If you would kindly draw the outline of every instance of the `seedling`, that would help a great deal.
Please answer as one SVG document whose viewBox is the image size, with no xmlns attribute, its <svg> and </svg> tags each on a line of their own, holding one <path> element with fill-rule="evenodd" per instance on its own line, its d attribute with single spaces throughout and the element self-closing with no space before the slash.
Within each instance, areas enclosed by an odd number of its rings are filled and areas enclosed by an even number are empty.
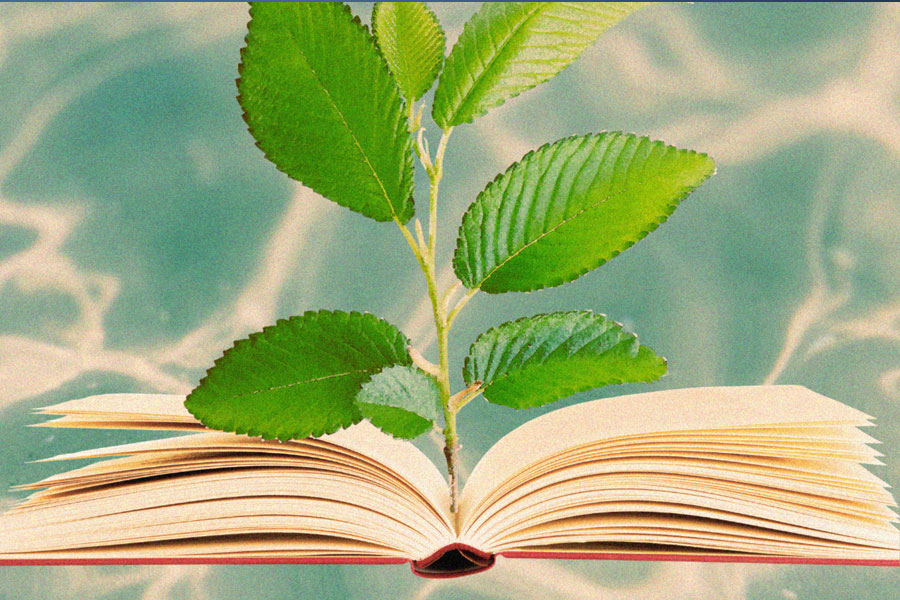
<svg viewBox="0 0 900 600">
<path fill-rule="evenodd" d="M 471 18 L 445 60 L 445 36 L 435 15 L 424 3 L 377 3 L 372 14 L 373 35 L 342 3 L 253 3 L 238 83 L 239 98 L 249 130 L 268 159 L 284 173 L 327 198 L 373 220 L 396 225 L 423 273 L 433 311 L 440 360 L 434 365 L 422 357 L 398 328 L 370 313 L 319 311 L 288 318 L 238 341 L 219 358 L 185 403 L 190 412 L 209 428 L 283 440 L 323 435 L 366 419 L 394 437 L 412 439 L 436 427 L 443 433 L 453 512 L 457 509 L 458 449 L 457 413 L 478 395 L 495 404 L 521 409 L 543 405 L 580 392 L 610 384 L 657 381 L 666 371 L 666 361 L 611 319 L 586 311 L 558 312 L 521 318 L 486 331 L 473 343 L 463 364 L 464 390 L 451 390 L 448 342 L 453 322 L 474 295 L 529 291 L 562 285 L 604 264 L 660 226 L 688 194 L 715 172 L 710 157 L 635 135 L 616 132 L 588 133 L 550 143 L 525 155 L 486 186 L 462 217 L 452 263 L 458 282 L 440 290 L 435 277 L 440 183 L 452 131 L 561 72 L 606 30 L 642 6 L 638 3 L 485 3 Z M 414 215 L 414 158 L 429 178 L 427 230 Z M 433 154 L 426 140 L 421 97 L 438 81 L 430 113 L 442 136 Z"/>
</svg>

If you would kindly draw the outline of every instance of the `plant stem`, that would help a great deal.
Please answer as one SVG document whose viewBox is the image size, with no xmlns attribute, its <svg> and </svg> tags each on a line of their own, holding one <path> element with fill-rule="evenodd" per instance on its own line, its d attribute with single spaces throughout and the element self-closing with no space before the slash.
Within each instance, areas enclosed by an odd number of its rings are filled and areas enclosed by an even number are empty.
<svg viewBox="0 0 900 600">
<path fill-rule="evenodd" d="M 434 160 L 432 169 L 429 173 L 430 184 L 429 223 L 429 247 L 432 263 L 434 262 L 435 258 L 437 231 L 437 203 L 439 184 L 443 174 L 443 161 L 446 148 L 448 142 L 453 128 L 451 127 L 443 131 Z"/>
<path fill-rule="evenodd" d="M 445 444 L 444 453 L 448 469 L 450 493 L 450 511 L 455 517 L 458 512 L 458 474 L 459 470 L 458 463 L 459 459 L 458 454 L 459 447 L 458 440 L 458 436 L 456 432 L 456 413 L 445 409 L 446 421 L 444 432 Z"/>
<path fill-rule="evenodd" d="M 423 254 L 422 249 L 418 245 L 412 234 L 406 226 L 400 221 L 398 217 L 394 216 L 393 219 L 400 230 L 411 249 L 421 268 L 424 272 L 427 268 L 426 258 Z"/>
<path fill-rule="evenodd" d="M 456 417 L 459 407 L 451 405 L 449 370 L 449 333 L 452 321 L 473 292 L 467 293 L 448 316 L 445 305 L 445 301 L 455 286 L 440 294 L 436 281 L 435 264 L 437 232 L 437 204 L 439 184 L 443 174 L 443 159 L 452 128 L 444 129 L 433 162 L 419 121 L 410 105 L 409 118 L 410 132 L 416 137 L 415 150 L 429 177 L 429 222 L 427 244 L 422 241 L 421 227 L 417 230 L 418 242 L 413 236 L 409 229 L 397 219 L 395 220 L 413 252 L 425 276 L 435 324 L 439 351 L 439 363 L 437 377 L 444 420 L 443 434 L 445 442 L 444 453 L 447 464 L 450 493 L 450 510 L 454 515 L 458 512 L 459 446 L 456 424 Z"/>
<path fill-rule="evenodd" d="M 456 412 L 450 404 L 449 357 L 449 334 L 450 328 L 438 290 L 436 281 L 434 263 L 431 253 L 427 248 L 418 254 L 420 265 L 425 275 L 435 323 L 439 350 L 439 371 L 437 377 L 445 426 L 443 432 L 445 440 L 444 452 L 447 462 L 451 503 L 450 508 L 452 513 L 457 513 L 458 483 L 458 436 L 456 430 Z M 413 248 L 412 236 L 407 228 L 408 241 Z M 406 229 L 404 225 L 401 230 Z"/>
<path fill-rule="evenodd" d="M 450 405 L 449 360 L 448 344 L 449 338 L 449 327 L 445 322 L 441 313 L 437 329 L 438 334 L 440 375 L 438 379 L 445 425 L 443 433 L 445 442 L 444 452 L 447 464 L 450 490 L 450 509 L 452 513 L 457 513 L 458 483 L 458 454 L 459 446 L 456 425 L 456 408 Z M 436 304 L 439 311 L 443 314 L 443 309 Z"/>
</svg>

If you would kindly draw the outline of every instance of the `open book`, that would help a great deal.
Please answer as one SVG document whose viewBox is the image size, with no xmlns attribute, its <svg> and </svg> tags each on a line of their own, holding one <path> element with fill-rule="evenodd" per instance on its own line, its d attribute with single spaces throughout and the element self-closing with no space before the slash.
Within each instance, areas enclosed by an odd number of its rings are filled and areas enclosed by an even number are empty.
<svg viewBox="0 0 900 600">
<path fill-rule="evenodd" d="M 469 574 L 489 568 L 496 558 L 591 558 L 867 564 L 900 566 L 900 537 L 886 484 L 861 465 L 878 463 L 871 438 L 858 428 L 870 425 L 870 416 L 797 385 L 681 389 L 603 399 L 566 407 L 532 420 L 505 436 L 483 457 L 466 482 L 457 514 L 450 513 L 447 484 L 438 469 L 412 444 L 390 438 L 366 422 L 321 438 L 283 443 L 206 430 L 184 409 L 182 396 L 123 394 L 96 396 L 41 409 L 46 414 L 63 416 L 42 426 L 176 430 L 192 434 L 56 456 L 46 460 L 95 459 L 93 463 L 20 488 L 39 490 L 0 518 L 0 564 L 265 563 L 411 563 L 416 574 L 433 577 Z"/>
</svg>

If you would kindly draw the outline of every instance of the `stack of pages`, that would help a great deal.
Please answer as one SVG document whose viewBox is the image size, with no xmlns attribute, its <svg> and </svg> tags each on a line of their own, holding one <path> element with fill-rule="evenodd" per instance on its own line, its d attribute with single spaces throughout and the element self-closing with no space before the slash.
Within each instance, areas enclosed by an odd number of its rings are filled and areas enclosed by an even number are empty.
<svg viewBox="0 0 900 600">
<path fill-rule="evenodd" d="M 458 514 L 450 513 L 447 483 L 436 467 L 413 445 L 392 438 L 365 423 L 319 438 L 284 443 L 207 430 L 184 409 L 182 396 L 121 394 L 81 399 L 42 409 L 43 413 L 62 416 L 41 426 L 173 430 L 191 434 L 57 456 L 46 460 L 94 459 L 92 463 L 20 488 L 38 491 L 0 518 L 0 564 L 244 563 L 329 562 L 374 563 L 411 562 L 416 574 L 433 577 L 462 575 L 490 568 L 498 557 L 837 563 L 900 566 L 900 543 L 893 500 L 884 483 L 861 465 L 879 463 L 872 438 L 862 431 L 872 419 L 859 411 L 797 385 L 681 389 L 597 400 L 550 412 L 507 434 L 482 458 L 466 482 Z"/>
</svg>

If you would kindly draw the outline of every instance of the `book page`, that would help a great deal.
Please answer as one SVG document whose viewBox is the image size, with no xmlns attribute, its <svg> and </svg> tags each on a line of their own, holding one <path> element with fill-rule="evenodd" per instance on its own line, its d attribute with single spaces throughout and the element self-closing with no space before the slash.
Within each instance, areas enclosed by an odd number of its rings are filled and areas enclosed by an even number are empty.
<svg viewBox="0 0 900 600">
<path fill-rule="evenodd" d="M 351 541 L 367 541 L 391 550 L 389 554 L 417 558 L 429 555 L 436 545 L 447 543 L 452 534 L 441 522 L 422 510 L 409 495 L 373 476 L 295 468 L 231 469 L 220 471 L 188 471 L 172 477 L 146 479 L 121 485 L 110 485 L 50 496 L 33 505 L 28 503 L 0 517 L 5 534 L 0 543 L 0 553 L 33 553 L 132 545 L 175 540 L 210 538 L 242 534 L 252 535 L 331 536 Z M 271 540 L 268 551 L 279 551 L 279 540 Z M 240 550 L 240 539 L 235 539 L 236 548 Z M 135 555 L 143 556 L 139 548 Z"/>
<path fill-rule="evenodd" d="M 570 449 L 607 439 L 652 433 L 701 431 L 712 429 L 766 427 L 781 424 L 828 424 L 867 425 L 870 419 L 866 414 L 800 386 L 747 386 L 743 387 L 717 387 L 668 390 L 596 400 L 553 411 L 526 423 L 505 436 L 486 453 L 466 482 L 460 500 L 460 523 L 467 524 L 474 508 L 494 489 L 522 468 Z"/>
<path fill-rule="evenodd" d="M 39 424 L 46 427 L 80 427 L 211 431 L 196 420 L 184 406 L 185 396 L 160 394 L 107 394 L 77 399 L 39 409 L 42 414 L 64 415 L 58 419 Z M 349 449 L 363 456 L 368 456 L 392 470 L 419 489 L 449 521 L 449 492 L 444 478 L 431 461 L 412 444 L 391 437 L 365 421 L 353 426 L 316 439 Z M 103 448 L 62 456 L 56 458 L 86 458 L 102 456 Z M 166 440 L 157 440 L 155 444 L 168 445 Z M 111 454 L 122 453 L 117 450 Z"/>
<path fill-rule="evenodd" d="M 570 552 L 584 544 L 597 548 L 635 544 L 666 554 L 684 549 L 777 556 L 879 560 L 900 550 L 895 504 L 883 482 L 866 472 L 861 463 L 876 463 L 876 452 L 866 445 L 875 441 L 856 428 L 869 424 L 867 415 L 799 386 L 675 390 L 595 401 L 558 410 L 527 423 L 502 439 L 478 464 L 463 493 L 460 542 L 497 553 Z"/>
<path fill-rule="evenodd" d="M 44 414 L 63 415 L 61 419 L 38 425 L 53 427 L 110 427 L 194 431 L 198 433 L 64 454 L 42 460 L 105 459 L 19 488 L 37 490 L 28 500 L 0 517 L 5 533 L 0 552 L 21 556 L 39 551 L 43 557 L 71 551 L 110 557 L 117 554 L 142 557 L 158 543 L 176 553 L 193 551 L 184 539 L 203 538 L 220 545 L 216 551 L 230 554 L 279 553 L 280 542 L 242 546 L 242 539 L 251 532 L 291 535 L 285 556 L 316 554 L 326 556 L 375 552 L 379 556 L 422 558 L 456 539 L 449 513 L 449 491 L 438 469 L 413 444 L 390 437 L 366 421 L 323 437 L 281 442 L 205 429 L 183 406 L 184 396 L 169 395 L 116 394 L 81 399 L 41 409 Z M 328 547 L 331 538 L 340 542 Z"/>
</svg>

